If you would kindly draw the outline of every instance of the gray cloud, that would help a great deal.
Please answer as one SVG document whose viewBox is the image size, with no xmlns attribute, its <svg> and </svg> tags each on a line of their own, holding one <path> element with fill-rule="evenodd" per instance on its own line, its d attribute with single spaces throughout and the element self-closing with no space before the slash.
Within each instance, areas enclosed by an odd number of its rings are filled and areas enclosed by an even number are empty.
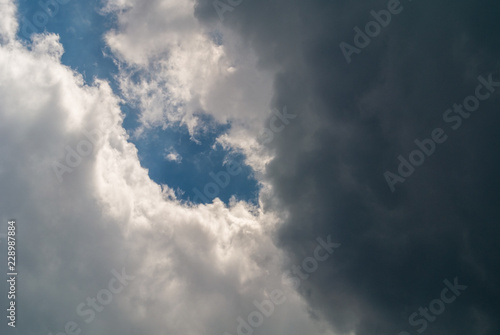
<svg viewBox="0 0 500 335">
<path fill-rule="evenodd" d="M 192 207 L 178 203 L 170 189 L 153 184 L 138 162 L 136 149 L 127 141 L 117 100 L 105 82 L 84 86 L 80 77 L 59 63 L 63 50 L 55 35 L 38 36 L 30 51 L 14 40 L 13 4 L 4 0 L 6 24 L 0 25 L 0 132 L 7 141 L 0 142 L 0 174 L 2 223 L 15 215 L 19 229 L 19 330 L 26 335 L 60 331 L 68 321 L 80 321 L 74 307 L 108 286 L 112 269 L 126 268 L 136 279 L 84 332 L 113 334 L 220 334 L 235 331 L 238 316 L 248 316 L 255 308 L 252 301 L 263 301 L 272 290 L 282 288 L 280 267 L 285 257 L 273 242 L 290 256 L 282 271 L 300 263 L 315 250 L 317 236 L 329 236 L 342 245 L 298 290 L 307 303 L 288 292 L 289 300 L 253 334 L 294 334 L 331 333 L 320 321 L 326 319 L 339 334 L 374 335 L 397 334 L 403 330 L 415 335 L 418 328 L 408 323 L 409 316 L 441 295 L 444 280 L 458 279 L 468 289 L 425 330 L 425 334 L 498 334 L 499 286 L 497 235 L 498 203 L 498 94 L 494 94 L 455 132 L 442 120 L 443 111 L 473 92 L 479 76 L 498 71 L 498 2 L 403 1 L 404 10 L 348 65 L 338 44 L 352 41 L 355 27 L 370 21 L 370 11 L 386 8 L 388 1 L 356 2 L 326 1 L 244 1 L 225 15 L 223 24 L 234 40 L 255 52 L 259 70 L 274 76 L 273 108 L 286 107 L 296 118 L 267 144 L 275 156 L 266 169 L 265 182 L 272 197 L 261 197 L 263 208 L 253 208 L 243 202 Z M 450 138 L 393 194 L 383 177 L 384 171 L 397 169 L 397 155 L 406 155 L 415 149 L 414 138 L 428 138 L 435 127 L 444 127 Z M 64 145 L 76 146 L 83 137 L 82 129 L 101 129 L 104 134 L 96 149 L 60 184 L 50 165 L 64 158 Z M 135 45 L 146 34 L 153 52 L 158 42 L 148 29 L 165 24 L 156 6 L 139 6 L 140 12 L 124 11 L 124 17 L 142 17 L 154 11 L 153 25 L 114 32 L 136 52 L 122 55 L 143 62 L 142 49 Z M 220 21 L 211 1 L 198 1 L 195 10 L 196 18 L 209 28 Z M 108 10 L 133 5 L 134 1 L 110 1 Z M 271 240 L 278 219 L 269 213 L 282 214 L 285 221 Z M 210 113 L 221 113 L 221 120 L 227 119 L 225 109 L 214 108 Z M 244 96 L 245 112 L 256 106 Z M 182 17 L 190 23 L 189 11 L 182 7 Z M 248 139 L 246 134 L 237 139 L 243 143 Z"/>
<path fill-rule="evenodd" d="M 413 311 L 426 304 L 439 294 L 443 279 L 458 277 L 469 286 L 468 291 L 426 330 L 426 334 L 497 334 L 499 305 L 498 238 L 499 161 L 497 157 L 499 115 L 497 111 L 498 92 L 485 103 L 455 132 L 442 119 L 443 112 L 472 93 L 477 85 L 477 76 L 499 71 L 498 21 L 494 14 L 500 9 L 498 2 L 448 1 L 401 1 L 405 9 L 358 55 L 354 53 L 352 63 L 348 65 L 338 45 L 343 41 L 352 43 L 355 26 L 362 26 L 370 20 L 370 11 L 386 8 L 387 1 L 355 2 L 331 1 L 254 1 L 243 3 L 225 15 L 224 25 L 238 32 L 256 50 L 261 66 L 276 71 L 274 106 L 286 104 L 291 112 L 301 116 L 269 145 L 276 150 L 277 156 L 267 167 L 267 177 L 273 186 L 275 198 L 270 208 L 287 211 L 290 215 L 278 233 L 279 244 L 297 261 L 305 257 L 305 250 L 313 237 L 327 232 L 344 245 L 326 269 L 320 271 L 300 289 L 313 308 L 322 312 L 340 333 L 363 335 L 396 334 L 404 330 L 416 335 L 417 328 L 408 325 L 408 318 Z M 449 138 L 396 192 L 391 193 L 383 177 L 384 171 L 397 169 L 397 155 L 415 150 L 414 138 L 428 138 L 435 127 L 445 127 Z M 208 24 L 217 18 L 210 1 L 199 0 L 197 10 L 198 18 Z"/>
</svg>

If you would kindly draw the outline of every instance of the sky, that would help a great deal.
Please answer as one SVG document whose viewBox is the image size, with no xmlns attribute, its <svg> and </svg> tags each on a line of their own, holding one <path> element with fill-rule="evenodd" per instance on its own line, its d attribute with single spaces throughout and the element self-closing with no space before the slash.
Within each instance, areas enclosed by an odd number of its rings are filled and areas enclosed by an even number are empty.
<svg viewBox="0 0 500 335">
<path fill-rule="evenodd" d="M 289 1 L 275 0 L 91 0 L 0 0 L 0 267 L 5 279 L 0 286 L 1 334 L 44 335 L 114 334 L 245 335 L 283 334 L 292 335 L 498 335 L 500 328 L 499 186 L 500 64 L 500 3 L 492 0 L 475 1 L 381 0 L 347 2 L 338 0 Z"/>
</svg>

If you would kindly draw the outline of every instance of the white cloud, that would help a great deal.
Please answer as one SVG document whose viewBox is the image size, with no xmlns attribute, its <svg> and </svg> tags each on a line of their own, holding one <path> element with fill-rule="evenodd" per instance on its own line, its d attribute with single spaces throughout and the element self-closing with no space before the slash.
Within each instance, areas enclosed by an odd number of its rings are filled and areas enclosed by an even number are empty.
<svg viewBox="0 0 500 335">
<path fill-rule="evenodd" d="M 0 22 L 0 44 L 9 42 L 14 40 L 15 36 L 18 26 L 17 20 L 15 18 L 16 12 L 17 12 L 15 4 L 10 0 L 0 0 L 0 16 L 2 19 Z"/>
<path fill-rule="evenodd" d="M 167 150 L 165 150 L 165 153 L 164 158 L 169 161 L 179 163 L 182 161 L 182 156 L 172 147 L 171 147 Z"/>
<path fill-rule="evenodd" d="M 140 134 L 149 127 L 160 126 L 167 127 L 179 123 L 187 126 L 194 140 L 198 128 L 204 127 L 197 115 L 202 112 L 210 115 L 219 123 L 231 122 L 231 128 L 224 138 L 224 144 L 245 153 L 249 158 L 247 163 L 260 170 L 263 161 L 267 161 L 256 138 L 262 133 L 265 119 L 269 116 L 272 93 L 273 73 L 258 70 L 257 58 L 249 45 L 242 42 L 238 36 L 221 25 L 210 28 L 201 25 L 194 16 L 194 1 L 150 1 L 146 2 L 131 0 L 128 1 L 108 1 L 106 10 L 116 13 L 118 20 L 118 28 L 106 34 L 106 41 L 119 62 L 121 69 L 119 79 L 121 89 L 126 100 L 136 104 L 141 111 L 140 119 L 142 126 L 136 134 Z M 213 38 L 214 31 L 222 35 L 223 44 L 219 45 Z"/>
<path fill-rule="evenodd" d="M 276 217 L 244 202 L 232 202 L 226 205 L 217 200 L 211 205 L 189 206 L 176 199 L 173 190 L 150 181 L 147 171 L 140 166 L 135 146 L 128 142 L 118 99 L 105 81 L 97 81 L 91 86 L 86 85 L 79 74 L 59 63 L 63 49 L 56 35 L 36 35 L 31 51 L 13 39 L 13 24 L 1 24 L 1 34 L 10 38 L 0 48 L 0 149 L 1 223 L 10 218 L 17 218 L 19 239 L 19 290 L 18 304 L 24 308 L 19 325 L 20 332 L 27 335 L 61 331 L 68 320 L 76 321 L 85 333 L 128 334 L 211 334 L 236 333 L 236 317 L 245 317 L 254 309 L 252 301 L 264 299 L 266 291 L 282 287 L 280 266 L 285 256 L 273 245 L 271 235 L 280 222 Z M 289 300 L 254 333 L 319 334 L 316 322 L 310 320 L 304 303 L 294 292 L 289 292 Z M 111 270 L 123 268 L 137 278 L 88 326 L 75 312 L 76 305 L 108 285 Z M 66 146 L 75 147 L 89 129 L 101 134 L 92 152 L 60 183 L 52 168 L 53 162 L 65 162 Z M 143 55 L 124 49 L 124 56 L 142 66 Z M 1 22 L 13 22 L 15 10 L 1 11 Z M 128 45 L 127 38 L 117 34 L 116 45 Z M 176 73 L 181 83 L 193 74 Z M 12 2 L 2 1 L 2 8 L 12 8 Z M 116 1 L 112 6 L 120 6 L 132 2 Z M 186 21 L 185 26 L 188 31 L 192 21 Z M 182 12 L 183 7 L 174 10 Z"/>
</svg>

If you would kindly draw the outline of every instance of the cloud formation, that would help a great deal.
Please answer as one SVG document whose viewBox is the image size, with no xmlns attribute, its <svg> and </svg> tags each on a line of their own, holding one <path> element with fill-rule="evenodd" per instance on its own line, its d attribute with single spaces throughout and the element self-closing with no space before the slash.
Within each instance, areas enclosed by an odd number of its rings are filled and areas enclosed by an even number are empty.
<svg viewBox="0 0 500 335">
<path fill-rule="evenodd" d="M 295 261 L 301 261 L 312 238 L 329 231 L 343 246 L 334 263 L 326 270 L 306 283 L 300 290 L 311 305 L 323 312 L 338 333 L 362 335 L 395 334 L 404 331 L 414 334 L 419 330 L 407 321 L 413 311 L 427 304 L 439 294 L 444 279 L 457 277 L 470 288 L 464 296 L 426 329 L 426 334 L 498 334 L 499 295 L 497 266 L 499 255 L 496 240 L 498 233 L 498 169 L 500 162 L 497 158 L 499 115 L 496 110 L 497 92 L 474 113 L 458 132 L 448 131 L 449 139 L 396 192 L 390 193 L 383 172 L 393 168 L 401 152 L 412 152 L 415 138 L 429 137 L 434 128 L 446 125 L 441 116 L 454 102 L 461 101 L 477 87 L 477 76 L 495 73 L 494 80 L 498 81 L 499 50 L 496 38 L 500 27 L 494 15 L 499 9 L 498 2 L 486 1 L 479 6 L 471 1 L 452 2 L 400 1 L 403 10 L 361 53 L 352 55 L 353 63 L 347 64 L 340 44 L 353 38 L 356 26 L 362 26 L 375 18 L 369 12 L 387 8 L 387 1 L 355 2 L 329 1 L 276 1 L 245 2 L 225 17 L 224 24 L 254 46 L 260 64 L 276 72 L 273 101 L 286 104 L 291 112 L 300 115 L 270 146 L 277 153 L 266 168 L 266 180 L 271 186 L 273 197 L 268 206 L 290 213 L 279 232 L 279 243 Z M 198 0 L 197 17 L 208 25 L 218 19 L 210 1 Z"/>
<path fill-rule="evenodd" d="M 86 85 L 81 75 L 60 63 L 64 50 L 56 34 L 36 34 L 28 46 L 15 39 L 15 8 L 13 2 L 3 1 L 0 14 L 2 18 L 0 56 L 0 132 L 4 140 L 0 144 L 0 184 L 2 188 L 0 204 L 1 222 L 15 217 L 18 225 L 18 278 L 19 332 L 26 335 L 56 333 L 79 326 L 84 333 L 129 334 L 221 334 L 236 328 L 238 317 L 246 315 L 254 309 L 253 300 L 263 301 L 273 290 L 282 287 L 280 270 L 285 256 L 274 244 L 270 232 L 276 229 L 279 219 L 272 213 L 244 202 L 223 203 L 217 199 L 210 205 L 194 205 L 180 202 L 168 186 L 154 183 L 139 162 L 136 149 L 129 141 L 122 124 L 124 116 L 120 109 L 121 98 L 114 95 L 108 83 L 97 79 L 90 85 Z M 255 333 L 332 334 L 321 321 L 310 319 L 304 300 L 291 289 L 288 301 Z M 103 290 L 111 290 L 110 279 L 123 269 L 134 278 L 123 291 L 113 296 L 113 300 L 89 322 L 77 312 L 77 307 L 88 298 L 107 299 Z M 86 133 L 98 134 L 91 152 L 60 182 L 53 168 L 54 162 L 66 162 L 67 147 L 76 148 L 87 138 Z M 5 281 L 0 287 L 3 293 L 6 288 Z M 0 327 L 4 331 L 7 327 L 3 322 Z"/>
<path fill-rule="evenodd" d="M 15 216 L 19 226 L 19 299 L 22 333 L 27 335 L 61 331 L 68 321 L 76 321 L 85 333 L 128 334 L 235 334 L 256 308 L 255 301 L 278 301 L 274 289 L 285 289 L 287 298 L 252 334 L 340 334 L 359 335 L 458 334 L 497 335 L 499 330 L 498 216 L 499 183 L 497 91 L 465 119 L 457 132 L 442 117 L 454 103 L 461 102 L 477 88 L 479 75 L 499 82 L 498 14 L 500 6 L 496 1 L 399 1 L 403 9 L 361 52 L 352 54 L 352 63 L 348 64 L 340 42 L 351 41 L 356 29 L 375 19 L 371 12 L 387 8 L 387 0 L 364 2 L 320 1 L 243 1 L 221 20 L 211 0 L 169 1 L 107 0 L 101 13 L 115 16 L 118 25 L 103 35 L 119 68 L 120 98 L 113 93 L 108 83 L 99 79 L 87 86 L 79 74 L 60 64 L 64 50 L 56 34 L 35 35 L 27 46 L 15 39 L 17 28 L 14 1 L 0 0 L 0 132 L 5 140 L 0 143 L 1 222 Z M 122 100 L 139 107 L 141 125 L 136 134 L 146 134 L 151 127 L 187 126 L 194 141 L 198 130 L 205 126 L 198 116 L 204 114 L 231 128 L 216 141 L 227 149 L 243 152 L 262 186 L 258 206 L 235 201 L 196 206 L 179 201 L 170 187 L 153 183 L 139 163 L 137 150 L 129 141 L 123 126 Z M 449 136 L 394 193 L 388 186 L 384 173 L 397 165 L 398 155 L 415 150 L 415 139 L 429 138 L 438 126 Z M 88 325 L 77 313 L 74 307 L 108 287 L 114 271 L 125 268 L 135 279 Z M 343 246 L 294 290 L 281 275 L 295 264 L 302 264 L 317 248 L 317 238 L 329 236 Z M 92 150 L 60 183 L 52 164 L 66 160 L 66 146 L 76 149 L 89 130 L 100 134 Z M 268 142 L 259 137 L 284 105 L 294 118 Z M 452 292 L 458 299 L 438 313 L 439 301 L 450 301 Z"/>
</svg>

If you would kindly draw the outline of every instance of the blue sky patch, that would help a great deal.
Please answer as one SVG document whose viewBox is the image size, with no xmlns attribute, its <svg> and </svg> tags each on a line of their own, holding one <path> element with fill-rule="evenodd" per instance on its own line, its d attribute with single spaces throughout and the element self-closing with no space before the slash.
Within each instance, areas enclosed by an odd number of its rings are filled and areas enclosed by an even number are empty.
<svg viewBox="0 0 500 335">
<path fill-rule="evenodd" d="M 244 156 L 235 154 L 231 154 L 220 146 L 213 147 L 216 138 L 229 129 L 229 125 L 221 125 L 201 114 L 199 118 L 207 128 L 196 136 L 198 144 L 191 139 L 186 127 L 169 127 L 165 130 L 160 127 L 149 129 L 140 138 L 130 137 L 130 141 L 137 147 L 141 165 L 149 170 L 150 178 L 160 184 L 165 184 L 174 189 L 178 198 L 199 203 L 210 203 L 216 196 L 226 203 L 233 195 L 237 198 L 255 203 L 258 195 L 258 183 L 252 176 L 252 169 L 243 163 Z M 113 28 L 115 23 L 112 15 L 103 15 L 98 12 L 101 5 L 100 1 L 84 1 L 69 0 L 64 5 L 49 1 L 45 2 L 19 0 L 19 9 L 20 29 L 18 36 L 26 41 L 32 33 L 50 32 L 58 34 L 65 51 L 62 57 L 62 63 L 81 73 L 86 83 L 92 83 L 94 78 L 104 79 L 109 82 L 115 94 L 119 94 L 119 88 L 114 78 L 118 70 L 103 39 L 103 34 Z M 121 106 L 125 116 L 123 126 L 130 135 L 139 125 L 138 118 L 139 112 L 134 106 L 126 104 Z M 51 4 L 46 7 L 40 4 Z M 221 43 L 220 35 L 217 41 Z M 224 164 L 229 160 L 230 164 Z"/>
</svg>

